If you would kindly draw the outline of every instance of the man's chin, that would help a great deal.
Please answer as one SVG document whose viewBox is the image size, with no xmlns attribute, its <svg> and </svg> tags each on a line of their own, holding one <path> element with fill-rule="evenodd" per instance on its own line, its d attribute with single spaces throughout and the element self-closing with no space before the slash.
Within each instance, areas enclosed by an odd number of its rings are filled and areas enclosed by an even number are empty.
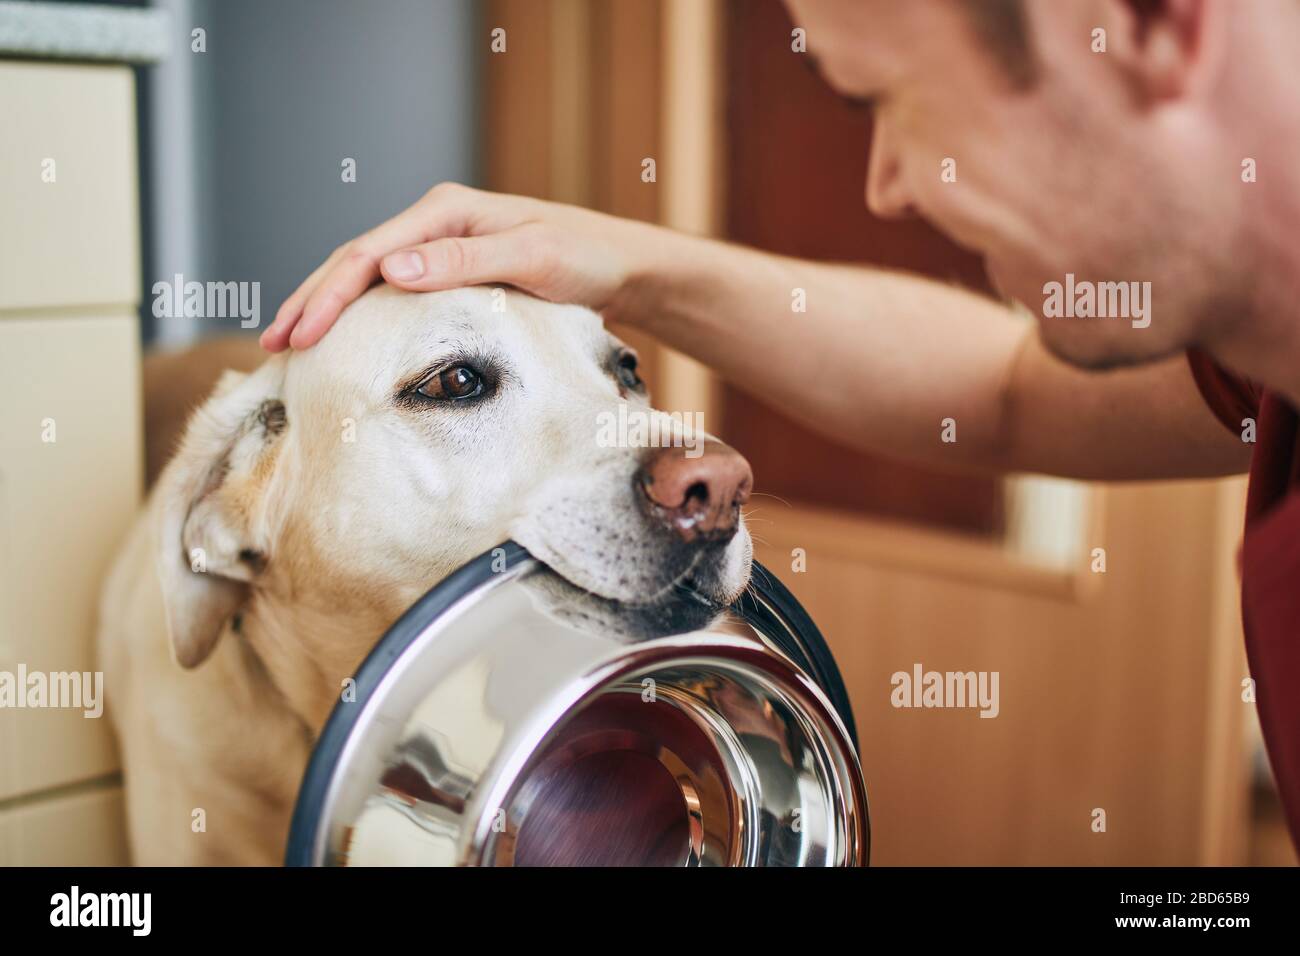
<svg viewBox="0 0 1300 956">
<path fill-rule="evenodd" d="M 1104 372 L 1146 365 L 1166 359 L 1184 350 L 1185 346 L 1158 341 L 1149 328 L 1134 329 L 1124 318 L 1049 318 L 1044 315 L 1043 286 L 1054 279 L 1031 280 L 1026 273 L 1006 268 L 995 256 L 985 255 L 986 272 L 996 293 L 1004 302 L 1022 307 L 1034 321 L 1040 341 L 1047 352 L 1068 365 L 1088 372 Z"/>
<path fill-rule="evenodd" d="M 1132 340 L 1118 340 L 1098 328 L 1080 328 L 1080 334 L 1060 335 L 1059 331 L 1046 327 L 1045 322 L 1104 322 L 1113 320 L 1081 319 L 1038 319 L 1039 337 L 1046 351 L 1066 364 L 1083 371 L 1100 373 L 1142 366 L 1161 361 L 1184 350 L 1180 347 L 1158 348 L 1151 339 L 1143 340 L 1144 350 L 1134 349 Z M 1136 330 L 1128 334 L 1141 335 L 1147 330 Z"/>
</svg>

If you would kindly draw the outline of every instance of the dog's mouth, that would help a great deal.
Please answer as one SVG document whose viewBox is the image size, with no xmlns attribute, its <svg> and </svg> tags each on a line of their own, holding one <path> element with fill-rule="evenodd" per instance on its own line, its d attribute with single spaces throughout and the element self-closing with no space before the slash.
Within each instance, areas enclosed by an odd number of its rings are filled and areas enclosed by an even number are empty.
<svg viewBox="0 0 1300 956">
<path fill-rule="evenodd" d="M 546 573 L 537 577 L 534 587 L 548 613 L 577 626 L 628 641 L 640 641 L 705 629 L 727 613 L 731 604 L 718 584 L 709 580 L 709 571 L 694 567 L 645 600 L 630 600 L 608 597 L 589 590 L 546 563 Z"/>
</svg>

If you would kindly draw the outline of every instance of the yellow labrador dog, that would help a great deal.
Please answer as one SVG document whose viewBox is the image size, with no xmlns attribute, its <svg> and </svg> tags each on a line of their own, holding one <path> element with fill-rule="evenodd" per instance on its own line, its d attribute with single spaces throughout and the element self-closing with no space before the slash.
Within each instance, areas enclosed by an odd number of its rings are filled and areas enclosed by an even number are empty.
<svg viewBox="0 0 1300 956">
<path fill-rule="evenodd" d="M 105 584 L 99 644 L 109 709 L 123 750 L 131 848 L 141 864 L 276 864 L 282 857 L 292 807 L 312 744 L 348 678 L 383 632 L 423 592 L 465 561 L 510 537 L 523 544 L 585 598 L 624 617 L 678 606 L 683 581 L 697 597 L 681 626 L 701 626 L 738 596 L 748 581 L 752 546 L 739 511 L 751 488 L 750 466 L 735 451 L 651 410 L 632 355 L 590 311 L 484 288 L 409 295 L 381 285 L 353 304 L 323 343 L 306 352 L 276 356 L 248 375 L 228 371 L 193 417 Z M 610 425 L 650 421 L 677 440 L 652 447 Z"/>
</svg>

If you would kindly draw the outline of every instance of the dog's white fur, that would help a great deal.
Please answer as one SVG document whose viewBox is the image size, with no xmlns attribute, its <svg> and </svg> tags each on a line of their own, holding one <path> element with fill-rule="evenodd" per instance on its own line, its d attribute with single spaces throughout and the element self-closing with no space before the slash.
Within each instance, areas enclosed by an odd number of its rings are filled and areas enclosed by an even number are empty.
<svg viewBox="0 0 1300 956">
<path fill-rule="evenodd" d="M 293 802 L 313 741 L 348 678 L 380 635 L 425 590 L 463 562 L 512 536 L 577 587 L 615 607 L 655 606 L 686 573 L 721 606 L 733 600 L 748 580 L 751 546 L 744 526 L 729 543 L 705 550 L 687 548 L 649 527 L 633 487 L 640 449 L 599 447 L 597 416 L 625 401 L 649 411 L 645 395 L 621 387 L 613 372 L 619 346 L 592 312 L 483 288 L 414 295 L 379 286 L 352 305 L 321 344 L 307 352 L 276 356 L 250 375 L 228 372 L 191 422 L 105 583 L 99 652 L 125 772 L 130 840 L 137 864 L 275 864 L 281 859 Z M 434 404 L 401 392 L 424 372 L 463 359 L 494 368 L 496 391 L 480 402 Z"/>
</svg>

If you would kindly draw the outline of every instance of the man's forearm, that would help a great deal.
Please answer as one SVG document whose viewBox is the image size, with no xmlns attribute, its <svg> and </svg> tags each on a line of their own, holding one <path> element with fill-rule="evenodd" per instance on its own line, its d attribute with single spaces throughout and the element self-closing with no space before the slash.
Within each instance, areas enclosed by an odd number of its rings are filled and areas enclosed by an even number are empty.
<svg viewBox="0 0 1300 956">
<path fill-rule="evenodd" d="M 1031 328 L 997 303 L 951 286 L 888 271 L 801 261 L 722 243 L 657 232 L 646 242 L 646 266 L 611 310 L 614 319 L 629 322 L 718 370 L 726 379 L 813 428 L 843 442 L 908 459 L 991 468 L 1006 468 L 1004 398 L 1015 355 Z M 944 418 L 958 420 L 958 443 L 940 441 Z"/>
</svg>

